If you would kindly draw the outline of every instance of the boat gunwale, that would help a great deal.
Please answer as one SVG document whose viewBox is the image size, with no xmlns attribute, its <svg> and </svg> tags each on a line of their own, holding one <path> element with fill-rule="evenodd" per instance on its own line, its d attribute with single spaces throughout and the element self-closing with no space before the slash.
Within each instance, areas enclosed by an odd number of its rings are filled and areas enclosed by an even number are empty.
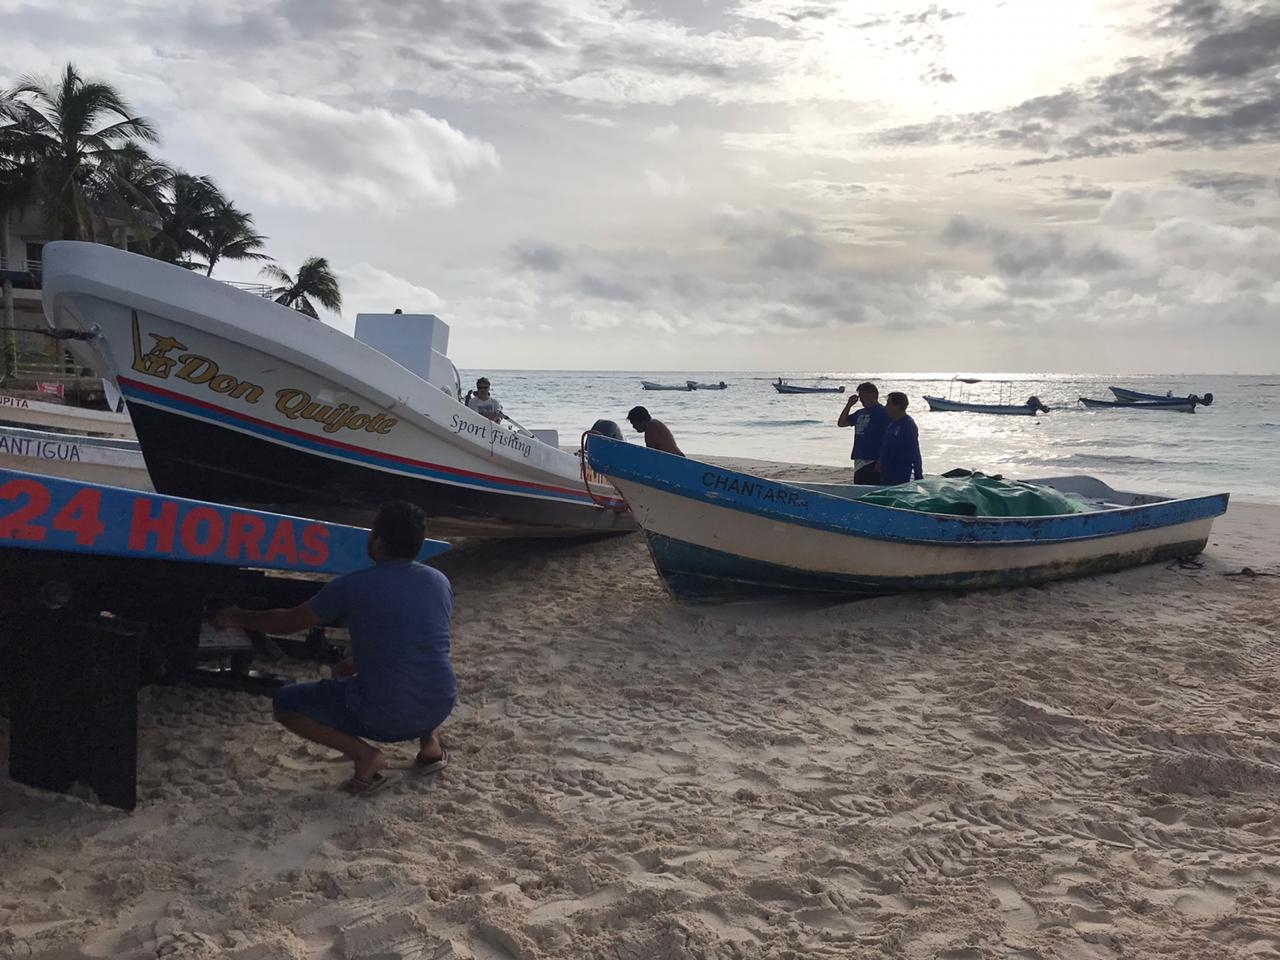
<svg viewBox="0 0 1280 960">
<path fill-rule="evenodd" d="M 798 487 L 783 480 L 770 479 L 593 435 L 587 438 L 587 456 L 592 468 L 615 482 L 632 483 L 714 506 L 756 515 L 801 527 L 855 535 L 872 540 L 953 547 L 1010 546 L 1102 539 L 1139 530 L 1173 526 L 1219 516 L 1226 511 L 1230 493 L 1168 499 L 1094 512 L 1032 517 L 967 517 L 933 514 L 853 500 Z M 645 473 L 615 461 L 608 465 L 599 461 L 619 452 L 633 460 L 664 457 L 670 460 L 668 473 L 718 472 L 734 479 L 784 487 L 806 496 L 803 511 L 789 505 L 737 499 L 735 494 L 701 490 L 703 484 Z M 824 516 L 816 516 L 807 499 L 818 498 L 815 505 Z M 1033 534 L 1015 539 L 1004 534 L 1021 531 Z M 1059 533 L 1060 527 L 1075 528 Z"/>
</svg>

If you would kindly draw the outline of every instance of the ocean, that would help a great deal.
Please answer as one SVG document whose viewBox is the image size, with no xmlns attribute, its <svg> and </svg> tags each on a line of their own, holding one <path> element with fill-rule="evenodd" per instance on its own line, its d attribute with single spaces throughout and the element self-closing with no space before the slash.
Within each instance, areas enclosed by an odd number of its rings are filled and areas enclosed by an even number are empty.
<svg viewBox="0 0 1280 960">
<path fill-rule="evenodd" d="M 906 393 L 919 428 L 925 473 L 939 473 L 958 467 L 1024 479 L 1069 474 L 1090 474 L 1117 488 L 1166 495 L 1192 495 L 1225 492 L 1249 501 L 1280 503 L 1280 375 L 1106 375 L 978 374 L 985 382 L 964 388 L 968 401 L 1021 403 L 1034 393 L 1052 410 L 1034 417 L 929 412 L 923 395 L 947 396 L 961 386 L 938 374 L 781 371 L 771 375 L 727 371 L 637 372 L 463 370 L 464 386 L 481 374 L 489 376 L 505 411 L 524 427 L 558 429 L 562 445 L 573 443 L 597 418 L 615 419 L 630 439 L 638 439 L 624 419 L 627 411 L 639 403 L 670 427 L 685 453 L 847 466 L 853 433 L 834 424 L 849 392 L 864 379 L 878 384 L 882 400 L 891 389 Z M 1113 399 L 1107 387 L 1112 384 L 1152 393 L 1214 395 L 1214 402 L 1192 414 L 1157 411 L 1085 410 L 1077 398 Z M 656 392 L 641 390 L 641 378 L 664 383 L 726 381 L 725 391 Z M 771 385 L 778 375 L 790 383 L 847 387 L 844 395 L 781 395 Z"/>
</svg>

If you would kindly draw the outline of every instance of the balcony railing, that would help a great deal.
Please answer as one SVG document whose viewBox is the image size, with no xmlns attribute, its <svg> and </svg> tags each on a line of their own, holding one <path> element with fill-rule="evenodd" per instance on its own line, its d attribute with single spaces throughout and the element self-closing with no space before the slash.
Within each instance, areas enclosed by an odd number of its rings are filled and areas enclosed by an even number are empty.
<svg viewBox="0 0 1280 960">
<path fill-rule="evenodd" d="M 270 298 L 272 294 L 272 288 L 266 284 L 230 281 L 222 281 L 223 283 L 234 288 L 265 298 Z"/>
<path fill-rule="evenodd" d="M 42 261 L 23 258 L 6 258 L 0 255 L 0 274 L 9 274 L 9 278 L 19 287 L 39 287 L 42 274 Z M 227 285 L 259 297 L 268 298 L 272 296 L 272 289 L 268 284 L 219 280 Z"/>
<path fill-rule="evenodd" d="M 6 272 L 28 274 L 38 277 L 42 270 L 42 262 L 38 260 L 0 256 L 0 272 Z"/>
</svg>

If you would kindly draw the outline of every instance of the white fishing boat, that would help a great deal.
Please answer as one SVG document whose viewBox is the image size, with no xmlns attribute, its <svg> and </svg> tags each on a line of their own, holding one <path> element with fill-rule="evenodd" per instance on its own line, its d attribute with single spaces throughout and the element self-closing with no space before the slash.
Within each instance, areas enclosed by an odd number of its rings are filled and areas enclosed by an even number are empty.
<svg viewBox="0 0 1280 960">
<path fill-rule="evenodd" d="M 947 398 L 928 395 L 922 396 L 931 412 L 966 412 L 993 415 L 1036 416 L 1042 413 L 1049 413 L 1050 409 L 1035 395 L 1031 395 L 1022 403 L 1013 402 L 1014 391 L 1018 388 L 1016 382 L 1004 380 L 986 380 L 956 376 L 952 378 Z M 966 395 L 966 389 L 979 384 L 986 384 L 997 393 L 996 402 L 972 400 Z"/>
<path fill-rule="evenodd" d="M 460 403 L 457 371 L 447 356 L 448 326 L 432 315 L 359 314 L 355 338 L 299 312 L 172 265 L 92 243 L 56 242 L 44 247 L 43 292 L 46 316 L 55 327 L 91 332 L 94 339 L 70 344 L 82 361 L 113 376 L 126 399 L 152 481 L 159 493 L 278 510 L 336 521 L 363 520 L 382 501 L 401 498 L 419 504 L 432 519 L 432 532 L 445 535 L 577 536 L 631 531 L 635 524 L 615 489 L 587 472 L 578 457 L 559 448 L 553 435 L 492 422 Z"/>
<path fill-rule="evenodd" d="M 686 383 L 684 384 L 666 384 L 645 380 L 641 380 L 642 389 L 646 391 L 689 391 L 695 388 Z"/>
<path fill-rule="evenodd" d="M 153 489 L 140 446 L 136 441 L 110 437 L 94 437 L 0 425 L 0 469 L 9 469 L 117 487 L 145 490 Z"/>
<path fill-rule="evenodd" d="M 96 436 L 137 439 L 129 414 L 46 402 L 0 392 L 0 424 L 85 436 Z"/>
</svg>

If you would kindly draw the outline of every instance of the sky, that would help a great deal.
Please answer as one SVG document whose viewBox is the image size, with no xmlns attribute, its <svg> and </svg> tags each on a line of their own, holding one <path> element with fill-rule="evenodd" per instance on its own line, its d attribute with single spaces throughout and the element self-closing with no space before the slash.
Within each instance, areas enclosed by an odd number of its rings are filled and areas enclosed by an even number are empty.
<svg viewBox="0 0 1280 960">
<path fill-rule="evenodd" d="M 164 136 L 157 154 L 190 172 L 212 176 L 269 238 L 268 252 L 291 272 L 306 256 L 327 256 L 342 281 L 344 311 L 326 320 L 350 331 L 358 311 L 435 312 L 451 326 L 450 355 L 461 368 L 514 369 L 1156 372 L 1280 372 L 1280 3 L 1006 0 L 918 4 L 862 0 L 215 0 L 0 0 L 0 85 L 27 73 L 54 76 L 65 62 L 118 86 Z M 216 276 L 253 281 L 255 266 L 227 265 Z"/>
</svg>

